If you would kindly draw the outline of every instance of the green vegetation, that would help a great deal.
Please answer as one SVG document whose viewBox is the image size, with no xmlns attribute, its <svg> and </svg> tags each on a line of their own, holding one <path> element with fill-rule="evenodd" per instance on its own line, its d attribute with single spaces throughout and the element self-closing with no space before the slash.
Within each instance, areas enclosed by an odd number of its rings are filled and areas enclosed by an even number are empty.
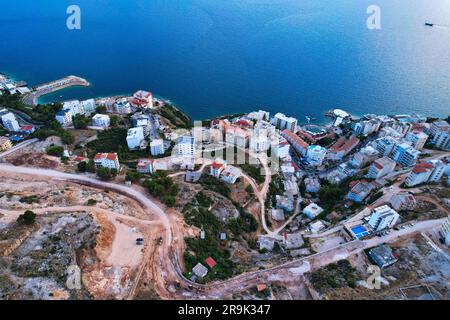
<svg viewBox="0 0 450 320">
<path fill-rule="evenodd" d="M 81 161 L 83 162 L 79 162 L 77 165 L 77 168 L 79 172 L 86 172 L 87 170 L 87 163 L 85 161 Z"/>
<path fill-rule="evenodd" d="M 60 157 L 63 155 L 64 149 L 64 148 L 60 146 L 52 145 L 53 146 L 49 146 L 46 150 L 46 152 L 48 155 Z"/>
<path fill-rule="evenodd" d="M 98 202 L 94 199 L 88 199 L 87 204 L 87 205 L 92 206 L 96 205 L 97 203 Z"/>
<path fill-rule="evenodd" d="M 231 192 L 229 187 L 224 183 L 218 179 L 215 178 L 209 175 L 202 175 L 201 180 L 200 178 L 199 183 L 206 189 L 215 192 L 216 192 L 228 198 L 229 198 Z"/>
<path fill-rule="evenodd" d="M 187 223 L 203 229 L 205 232 L 205 239 L 191 238 L 185 238 L 187 249 L 184 255 L 185 264 L 188 271 L 190 270 L 199 262 L 203 263 L 206 258 L 211 257 L 217 262 L 217 266 L 211 271 L 207 275 L 205 282 L 217 279 L 226 279 L 234 275 L 235 265 L 230 259 L 230 252 L 220 244 L 219 234 L 224 231 L 224 225 L 215 215 L 203 208 L 193 209 L 184 213 Z"/>
<path fill-rule="evenodd" d="M 80 114 L 78 114 L 74 116 L 73 115 L 72 120 L 73 124 L 76 130 L 77 129 L 85 129 L 88 127 L 90 120 L 90 119 Z"/>
<path fill-rule="evenodd" d="M 96 113 L 103 114 L 104 114 L 108 111 L 107 110 L 106 106 L 97 106 L 96 109 Z"/>
<path fill-rule="evenodd" d="M 27 196 L 21 197 L 19 201 L 22 203 L 33 204 L 31 203 L 39 202 L 39 197 L 35 195 L 30 195 L 32 196 Z"/>
<path fill-rule="evenodd" d="M 280 195 L 284 193 L 284 185 L 282 180 L 278 175 L 277 177 L 273 179 L 269 185 L 269 191 L 267 195 L 265 204 L 268 209 L 271 205 L 274 207 L 276 203 L 275 195 Z"/>
<path fill-rule="evenodd" d="M 339 185 L 333 184 L 329 184 L 331 185 L 323 185 L 319 191 L 319 197 L 321 201 L 324 205 L 326 207 L 331 207 L 331 208 L 337 203 L 342 200 L 346 193 L 346 190 Z"/>
<path fill-rule="evenodd" d="M 63 128 L 60 123 L 55 120 L 51 121 L 49 124 L 41 128 L 33 133 L 32 136 L 41 140 L 44 140 L 50 136 L 59 136 L 62 140 L 64 144 L 70 145 L 74 143 L 75 139 L 73 135 L 68 131 Z"/>
<path fill-rule="evenodd" d="M 343 260 L 323 268 L 311 274 L 310 278 L 312 283 L 316 289 L 323 292 L 331 289 L 335 289 L 344 287 L 348 287 L 355 288 L 357 279 L 356 275 L 356 271 L 350 264 L 347 260 Z"/>
<path fill-rule="evenodd" d="M 175 107 L 167 103 L 165 103 L 158 111 L 159 114 L 163 117 L 167 119 L 170 123 L 178 128 L 186 128 L 188 129 L 193 127 L 193 122 L 191 118 L 179 110 Z"/>
<path fill-rule="evenodd" d="M 322 139 L 321 138 L 318 142 L 318 146 L 319 145 L 323 147 L 327 147 L 331 145 L 334 141 L 332 138 L 326 137 Z"/>
<path fill-rule="evenodd" d="M 127 170 L 125 179 L 126 181 L 137 182 L 141 178 L 141 174 L 138 172 L 130 170 Z"/>
<path fill-rule="evenodd" d="M 110 126 L 113 127 L 117 127 L 119 123 L 120 118 L 116 115 L 111 115 L 110 118 Z"/>
<path fill-rule="evenodd" d="M 176 196 L 178 195 L 179 189 L 177 185 L 173 181 L 170 177 L 168 177 L 166 172 L 160 171 L 152 175 L 151 179 L 146 179 L 142 184 L 149 192 L 151 194 L 156 197 L 161 199 L 168 207 L 173 207 L 176 203 Z"/>
<path fill-rule="evenodd" d="M 263 173 L 262 172 L 262 168 L 259 166 L 252 165 L 248 164 L 244 164 L 240 165 L 240 167 L 242 170 L 255 180 L 257 184 L 260 184 L 264 182 L 265 181 L 265 177 Z"/>
<path fill-rule="evenodd" d="M 127 133 L 127 129 L 121 128 L 112 128 L 110 129 L 99 132 L 97 140 L 88 143 L 86 146 L 88 149 L 88 155 L 92 158 L 95 154 L 99 153 L 110 152 L 114 152 L 118 153 L 119 159 L 121 161 L 135 160 L 141 158 L 149 156 L 147 151 L 129 151 L 126 141 Z"/>
<path fill-rule="evenodd" d="M 214 202 L 202 191 L 200 191 L 196 196 L 195 198 L 199 204 L 199 205 L 203 207 L 207 208 Z"/>
<path fill-rule="evenodd" d="M 17 218 L 17 222 L 22 225 L 30 225 L 34 223 L 35 221 L 36 215 L 33 211 L 27 210 L 21 215 Z"/>
<path fill-rule="evenodd" d="M 375 193 L 372 196 L 371 195 L 367 201 L 368 204 L 372 204 L 373 203 L 382 197 L 384 193 L 382 192 L 384 191 L 379 191 Z"/>
<path fill-rule="evenodd" d="M 16 94 L 12 95 L 7 91 L 3 91 L 3 93 L 0 97 L 0 105 L 22 112 L 28 116 L 34 121 L 38 123 L 46 123 L 54 119 L 56 113 L 62 109 L 62 104 L 58 103 L 39 105 L 32 107 L 25 105 L 22 100 L 22 96 L 20 94 Z"/>
<path fill-rule="evenodd" d="M 116 177 L 118 173 L 116 169 L 110 169 L 105 167 L 101 167 L 97 169 L 97 176 L 102 180 L 107 181 L 112 179 Z"/>
</svg>

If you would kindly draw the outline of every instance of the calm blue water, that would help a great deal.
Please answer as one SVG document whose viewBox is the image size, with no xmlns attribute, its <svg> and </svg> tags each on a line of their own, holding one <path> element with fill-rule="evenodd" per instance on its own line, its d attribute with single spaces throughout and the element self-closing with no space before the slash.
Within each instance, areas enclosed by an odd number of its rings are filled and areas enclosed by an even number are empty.
<svg viewBox="0 0 450 320">
<path fill-rule="evenodd" d="M 173 101 L 196 119 L 213 117 L 220 114 L 247 111 L 262 107 L 272 112 L 281 111 L 304 120 L 305 114 L 321 120 L 324 111 L 338 106 L 358 115 L 366 113 L 397 113 L 418 112 L 426 115 L 447 116 L 450 112 L 450 27 L 425 28 L 424 21 L 450 25 L 450 6 L 448 0 L 375 0 L 382 10 L 382 31 L 375 31 L 366 29 L 366 8 L 375 1 L 357 0 L 144 0 L 137 1 L 127 0 L 28 0 L 12 1 L 0 0 L 0 71 L 9 73 L 33 85 L 71 74 L 83 76 L 93 83 L 92 88 L 65 90 L 64 99 L 129 93 L 142 88 Z M 77 3 L 82 9 L 82 31 L 69 31 L 66 27 L 66 7 Z M 46 100 L 59 99 L 60 92 Z"/>
</svg>

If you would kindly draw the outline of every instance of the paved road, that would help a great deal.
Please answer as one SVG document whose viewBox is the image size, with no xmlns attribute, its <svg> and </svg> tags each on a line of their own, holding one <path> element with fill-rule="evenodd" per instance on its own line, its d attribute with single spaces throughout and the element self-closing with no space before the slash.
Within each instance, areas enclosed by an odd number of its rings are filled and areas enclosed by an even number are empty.
<svg viewBox="0 0 450 320">
<path fill-rule="evenodd" d="M 40 140 L 37 139 L 35 138 L 33 139 L 27 140 L 16 145 L 10 149 L 4 152 L 0 153 L 0 159 L 16 152 L 23 148 L 35 143 Z"/>
</svg>

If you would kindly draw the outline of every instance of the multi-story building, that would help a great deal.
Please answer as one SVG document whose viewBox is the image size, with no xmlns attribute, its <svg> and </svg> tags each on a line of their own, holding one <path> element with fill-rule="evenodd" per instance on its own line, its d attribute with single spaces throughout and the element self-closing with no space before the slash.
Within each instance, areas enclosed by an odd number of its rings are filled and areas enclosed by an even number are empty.
<svg viewBox="0 0 450 320">
<path fill-rule="evenodd" d="M 349 192 L 346 197 L 346 199 L 359 203 L 363 202 L 373 190 L 379 187 L 377 183 L 375 182 L 371 182 L 371 183 L 364 180 L 360 181 L 354 181 L 350 186 L 351 188 Z"/>
<path fill-rule="evenodd" d="M 56 113 L 55 119 L 63 126 L 70 126 L 72 123 L 72 117 L 73 115 L 71 110 L 70 109 L 66 109 L 64 110 L 60 110 L 60 111 Z"/>
<path fill-rule="evenodd" d="M 288 117 L 285 115 L 281 113 L 277 113 L 274 117 L 271 122 L 274 126 L 280 130 L 288 130 L 291 132 L 296 132 L 297 130 L 297 123 L 298 123 L 297 119 L 292 117 Z"/>
<path fill-rule="evenodd" d="M 210 168 L 210 175 L 216 178 L 220 178 L 220 176 L 227 165 L 226 161 L 221 159 L 216 159 L 212 164 Z"/>
<path fill-rule="evenodd" d="M 406 192 L 402 192 L 400 193 L 395 194 L 390 198 L 389 203 L 395 211 L 405 210 L 413 210 L 417 203 L 415 198 L 414 198 L 413 194 Z"/>
<path fill-rule="evenodd" d="M 307 158 L 310 165 L 315 166 L 321 166 L 326 156 L 327 152 L 327 150 L 323 147 L 316 145 L 312 145 L 314 146 L 309 146 L 307 150 Z"/>
<path fill-rule="evenodd" d="M 386 156 L 379 159 L 375 160 L 369 169 L 367 176 L 368 178 L 377 179 L 381 178 L 385 176 L 394 171 L 394 170 L 396 166 L 396 162 Z"/>
<path fill-rule="evenodd" d="M 1 109 L 3 110 L 0 110 L 0 118 L 2 122 L 4 127 L 9 131 L 14 132 L 19 132 L 20 130 L 20 126 L 14 114 L 5 109 Z"/>
<path fill-rule="evenodd" d="M 12 146 L 12 144 L 10 140 L 6 137 L 1 136 L 0 139 L 0 151 L 5 151 L 11 148 Z"/>
<path fill-rule="evenodd" d="M 262 110 L 260 110 L 256 112 L 252 112 L 247 115 L 248 118 L 251 119 L 259 121 L 263 120 L 264 121 L 269 121 L 270 117 L 270 113 Z"/>
<path fill-rule="evenodd" d="M 249 138 L 250 134 L 248 130 L 240 128 L 239 126 L 233 125 L 227 125 L 225 128 L 225 141 L 230 144 L 236 145 L 236 146 L 244 149 L 247 148 L 249 142 Z"/>
<path fill-rule="evenodd" d="M 195 141 L 194 137 L 190 136 L 182 136 L 178 138 L 177 145 L 177 155 L 180 157 L 193 157 L 195 154 Z"/>
<path fill-rule="evenodd" d="M 286 129 L 282 132 L 282 136 L 289 142 L 295 151 L 304 156 L 307 152 L 309 145 L 302 139 L 296 134 Z"/>
<path fill-rule="evenodd" d="M 434 167 L 431 163 L 427 162 L 421 162 L 415 166 L 408 176 L 405 181 L 405 184 L 409 187 L 415 186 L 428 181 L 434 169 Z"/>
<path fill-rule="evenodd" d="M 135 150 L 139 148 L 140 148 L 142 142 L 145 138 L 144 135 L 144 131 L 142 127 L 137 127 L 133 128 L 130 128 L 128 131 L 126 141 L 127 139 L 127 144 L 129 149 L 131 150 Z"/>
<path fill-rule="evenodd" d="M 150 151 L 153 156 L 157 156 L 162 155 L 165 153 L 164 142 L 162 139 L 154 139 L 150 144 Z"/>
<path fill-rule="evenodd" d="M 271 151 L 274 156 L 281 159 L 282 158 L 288 157 L 290 154 L 290 145 L 288 141 L 283 137 L 279 136 L 281 137 L 275 138 L 274 137 L 271 143 Z"/>
<path fill-rule="evenodd" d="M 108 115 L 100 114 L 96 114 L 92 119 L 92 125 L 96 127 L 107 128 L 109 127 L 110 123 L 110 118 Z"/>
<path fill-rule="evenodd" d="M 398 140 L 389 136 L 381 138 L 380 138 L 374 141 L 372 145 L 379 153 L 380 156 L 389 156 L 395 147 L 398 143 Z"/>
<path fill-rule="evenodd" d="M 433 144 L 434 142 L 435 147 L 444 150 L 450 150 L 450 131 L 446 131 L 442 130 L 436 132 L 433 139 Z"/>
<path fill-rule="evenodd" d="M 401 143 L 395 147 L 392 155 L 392 159 L 396 162 L 404 167 L 410 167 L 415 165 L 418 158 L 421 152 L 415 149 L 408 143 Z"/>
<path fill-rule="evenodd" d="M 355 168 L 362 168 L 368 164 L 373 162 L 374 161 L 379 157 L 379 153 L 376 149 L 371 146 L 366 146 L 366 147 L 360 150 L 360 151 L 353 155 L 349 162 L 350 165 Z"/>
<path fill-rule="evenodd" d="M 232 166 L 227 166 L 222 172 L 220 176 L 220 179 L 226 183 L 231 184 L 237 183 L 236 182 L 237 180 L 242 174 L 241 170 L 239 168 Z"/>
<path fill-rule="evenodd" d="M 121 98 L 117 100 L 116 100 L 114 105 L 114 109 L 116 113 L 121 114 L 128 114 L 132 112 L 131 105 L 128 100 L 127 98 Z"/>
<path fill-rule="evenodd" d="M 339 138 L 333 146 L 332 146 L 328 149 L 327 158 L 331 160 L 336 160 L 334 161 L 340 160 L 348 154 L 356 147 L 357 147 L 360 142 L 360 140 L 354 135 L 347 139 L 344 137 Z"/>
<path fill-rule="evenodd" d="M 441 227 L 439 231 L 439 233 L 444 243 L 448 246 L 450 246 L 450 216 L 448 216 L 446 220 Z"/>
<path fill-rule="evenodd" d="M 450 132 L 450 124 L 447 122 L 443 120 L 439 120 L 434 122 L 433 122 L 430 128 L 429 132 L 431 137 L 433 137 L 438 133 L 442 131 L 449 132 Z"/>
<path fill-rule="evenodd" d="M 369 219 L 368 223 L 374 231 L 379 231 L 388 228 L 392 228 L 397 222 L 400 216 L 396 211 L 387 205 L 383 205 L 374 209 Z"/>
<path fill-rule="evenodd" d="M 412 131 L 407 134 L 406 139 L 407 141 L 411 142 L 412 145 L 415 149 L 420 150 L 423 148 L 428 138 L 428 136 L 426 133 L 419 131 Z"/>
<path fill-rule="evenodd" d="M 94 158 L 94 162 L 97 168 L 104 167 L 111 169 L 115 169 L 119 171 L 120 167 L 120 165 L 117 153 L 98 153 Z"/>
<path fill-rule="evenodd" d="M 433 159 L 426 162 L 433 164 L 434 169 L 430 176 L 428 180 L 429 183 L 437 183 L 439 182 L 446 171 L 448 167 L 449 166 L 442 161 L 438 159 Z"/>
<path fill-rule="evenodd" d="M 311 203 L 303 209 L 303 214 L 304 214 L 310 219 L 314 219 L 324 211 L 324 209 L 314 203 Z"/>
<path fill-rule="evenodd" d="M 264 134 L 261 132 L 258 134 L 254 132 L 250 139 L 250 143 L 249 146 L 250 150 L 257 152 L 266 152 L 270 147 L 270 141 L 267 135 L 267 134 L 268 133 Z"/>
<path fill-rule="evenodd" d="M 153 96 L 151 92 L 148 92 L 143 90 L 139 90 L 133 94 L 133 98 L 132 102 L 133 106 L 140 108 L 153 108 Z"/>
<path fill-rule="evenodd" d="M 153 161 L 152 159 L 139 159 L 136 166 L 136 171 L 140 173 L 147 174 L 151 174 L 154 172 Z"/>
</svg>

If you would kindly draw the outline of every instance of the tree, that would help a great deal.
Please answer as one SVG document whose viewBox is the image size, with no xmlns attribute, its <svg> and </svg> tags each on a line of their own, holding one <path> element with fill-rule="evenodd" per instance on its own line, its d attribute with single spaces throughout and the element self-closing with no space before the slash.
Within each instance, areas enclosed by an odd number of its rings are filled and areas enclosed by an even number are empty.
<svg viewBox="0 0 450 320">
<path fill-rule="evenodd" d="M 86 171 L 91 173 L 95 173 L 96 171 L 96 167 L 95 163 L 91 158 L 87 164 Z"/>
<path fill-rule="evenodd" d="M 74 116 L 73 115 L 72 120 L 73 124 L 76 130 L 77 129 L 86 129 L 89 124 L 89 119 L 83 115 L 79 114 L 78 114 Z"/>
<path fill-rule="evenodd" d="M 103 114 L 107 112 L 107 110 L 106 106 L 97 106 L 96 109 L 96 113 L 98 113 Z"/>
<path fill-rule="evenodd" d="M 61 138 L 64 144 L 70 145 L 74 143 L 75 142 L 75 138 L 69 131 L 65 130 L 61 133 Z"/>
<path fill-rule="evenodd" d="M 113 176 L 112 177 L 111 170 L 109 168 L 103 167 L 101 167 L 97 169 L 97 174 L 100 179 L 105 181 L 110 180 L 111 180 Z"/>
<path fill-rule="evenodd" d="M 30 225 L 34 223 L 36 215 L 33 211 L 27 210 L 21 215 L 17 218 L 17 222 L 20 224 L 25 225 Z"/>
<path fill-rule="evenodd" d="M 164 198 L 164 202 L 167 207 L 174 207 L 176 203 L 176 198 L 174 196 L 168 195 L 170 196 L 165 196 Z"/>
<path fill-rule="evenodd" d="M 88 165 L 85 161 L 81 161 L 83 162 L 79 162 L 77 165 L 77 168 L 79 172 L 85 172 L 87 171 L 87 167 Z"/>
<path fill-rule="evenodd" d="M 63 155 L 64 149 L 63 147 L 59 146 L 51 145 L 53 146 L 49 146 L 46 150 L 46 152 L 48 155 L 60 157 Z"/>
<path fill-rule="evenodd" d="M 139 180 L 140 178 L 140 174 L 138 172 L 130 171 L 132 170 L 127 170 L 125 180 L 128 181 L 135 182 Z"/>
<path fill-rule="evenodd" d="M 110 118 L 110 125 L 111 127 L 115 127 L 117 126 L 119 121 L 119 117 L 116 115 L 111 115 Z"/>
</svg>

